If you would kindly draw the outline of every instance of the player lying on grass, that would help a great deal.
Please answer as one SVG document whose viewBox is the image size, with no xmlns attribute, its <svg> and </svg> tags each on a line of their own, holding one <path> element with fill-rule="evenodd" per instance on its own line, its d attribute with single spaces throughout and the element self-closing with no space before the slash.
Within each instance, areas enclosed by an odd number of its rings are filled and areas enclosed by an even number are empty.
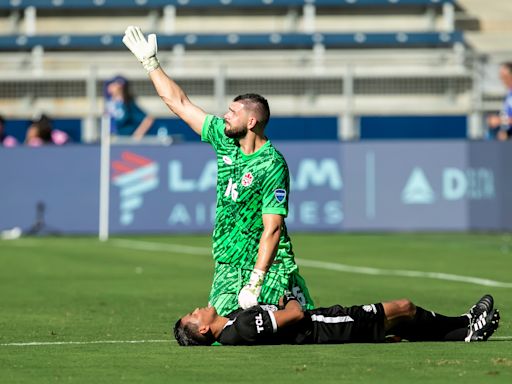
<svg viewBox="0 0 512 384">
<path fill-rule="evenodd" d="M 296 298 L 290 295 L 286 295 L 281 298 L 279 308 L 272 305 L 258 305 L 245 310 L 240 309 L 224 317 L 217 314 L 213 307 L 199 308 L 179 319 L 175 324 L 174 335 L 179 344 L 183 346 L 210 345 L 216 341 L 224 345 L 306 344 L 365 343 L 406 340 L 411 341 L 486 341 L 498 328 L 500 316 L 499 310 L 494 308 L 494 301 L 492 295 L 485 295 L 462 316 L 449 317 L 426 310 L 405 299 L 368 305 L 345 307 L 339 305 L 303 311 Z"/>
</svg>

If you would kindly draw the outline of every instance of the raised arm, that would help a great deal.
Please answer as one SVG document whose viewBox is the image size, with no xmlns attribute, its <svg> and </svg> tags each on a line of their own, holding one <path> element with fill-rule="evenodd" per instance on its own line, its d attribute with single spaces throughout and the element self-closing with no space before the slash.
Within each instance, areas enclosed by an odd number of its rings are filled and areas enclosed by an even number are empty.
<svg viewBox="0 0 512 384">
<path fill-rule="evenodd" d="M 172 112 L 185 121 L 197 134 L 201 135 L 202 130 L 202 126 L 206 116 L 206 112 L 191 102 L 181 87 L 169 77 L 166 74 L 161 67 L 159 67 L 149 74 L 152 81 L 158 94 Z"/>
<path fill-rule="evenodd" d="M 123 38 L 123 42 L 137 58 L 142 64 L 148 73 L 153 83 L 158 94 L 172 112 L 185 121 L 197 134 L 201 135 L 202 127 L 206 114 L 202 109 L 192 103 L 181 87 L 164 72 L 159 63 L 156 56 L 157 52 L 157 42 L 155 34 L 149 34 L 147 41 L 139 27 L 129 26 L 126 30 Z"/>
</svg>

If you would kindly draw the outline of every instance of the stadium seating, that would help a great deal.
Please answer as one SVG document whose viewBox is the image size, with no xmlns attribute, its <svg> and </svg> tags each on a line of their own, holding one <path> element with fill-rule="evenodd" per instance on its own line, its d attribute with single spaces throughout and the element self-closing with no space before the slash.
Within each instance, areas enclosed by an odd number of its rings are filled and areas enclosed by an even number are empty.
<svg viewBox="0 0 512 384">
<path fill-rule="evenodd" d="M 205 110 L 221 113 L 231 95 L 249 90 L 263 93 L 271 99 L 274 115 L 349 116 L 341 126 L 357 127 L 357 116 L 382 114 L 399 115 L 443 114 L 462 115 L 470 108 L 472 73 L 465 64 L 466 48 L 463 32 L 454 29 L 454 11 L 458 5 L 453 0 L 177 0 L 12 0 L 0 3 L 0 97 L 14 118 L 27 118 L 27 107 L 43 110 L 57 117 L 92 119 L 101 113 L 102 81 L 120 72 L 132 79 L 135 93 L 144 107 L 157 117 L 168 117 L 168 113 L 136 62 L 121 42 L 124 27 L 131 24 L 141 25 L 145 32 L 157 32 L 161 62 Z M 353 128 L 344 138 L 357 135 Z"/>
<path fill-rule="evenodd" d="M 365 33 L 345 34 L 323 33 L 307 34 L 292 33 L 276 34 L 187 34 L 161 35 L 158 42 L 161 49 L 171 49 L 178 44 L 190 49 L 219 49 L 223 50 L 234 49 L 312 49 L 315 44 L 321 44 L 326 48 L 392 48 L 405 47 L 409 48 L 418 47 L 448 47 L 458 42 L 463 43 L 462 34 L 458 32 L 452 33 L 425 33 Z M 41 36 L 16 36 L 0 37 L 0 50 L 32 49 L 37 46 L 41 46 L 46 50 L 115 50 L 126 49 L 122 43 L 122 35 L 98 35 L 94 36 L 70 35 L 45 35 Z"/>
<path fill-rule="evenodd" d="M 187 8 L 237 7 L 278 7 L 299 6 L 307 4 L 313 4 L 319 6 L 354 7 L 363 6 L 373 6 L 377 5 L 386 6 L 395 5 L 422 6 L 437 5 L 448 3 L 454 4 L 455 0 L 11 0 L 8 2 L 0 3 L 0 9 L 22 9 L 32 6 L 44 9 L 86 9 L 95 8 L 99 9 L 112 8 L 134 8 L 138 9 L 157 8 L 161 8 L 169 5 Z"/>
<path fill-rule="evenodd" d="M 155 1 L 148 0 L 120 1 L 74 1 L 14 0 L 2 7 L 11 14 L 3 29 L 5 33 L 0 40 L 0 50 L 22 50 L 40 46 L 47 50 L 114 50 L 121 49 L 121 35 L 127 25 L 132 24 L 147 26 L 146 30 L 159 32 L 163 49 L 179 44 L 189 49 L 283 49 L 310 48 L 315 44 L 321 43 L 327 48 L 366 47 L 395 47 L 448 46 L 463 40 L 460 33 L 453 33 L 453 22 L 450 18 L 450 12 L 445 10 L 445 21 L 442 27 L 436 18 L 442 8 L 453 9 L 453 0 L 348 0 L 344 1 L 322 0 L 237 0 L 207 1 L 203 0 Z M 375 21 L 367 17 L 368 9 L 379 16 Z M 385 23 L 386 17 L 390 12 L 392 23 Z M 368 20 L 358 26 L 357 19 Z M 398 20 L 395 13 L 403 15 Z"/>
</svg>

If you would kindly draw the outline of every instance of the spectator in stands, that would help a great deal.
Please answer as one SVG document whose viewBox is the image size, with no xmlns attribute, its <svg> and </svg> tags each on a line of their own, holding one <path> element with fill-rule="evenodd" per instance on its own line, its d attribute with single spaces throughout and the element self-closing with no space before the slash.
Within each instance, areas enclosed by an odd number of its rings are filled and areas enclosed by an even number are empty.
<svg viewBox="0 0 512 384">
<path fill-rule="evenodd" d="M 129 83 L 127 79 L 121 76 L 117 76 L 112 79 L 108 80 L 105 85 L 106 110 L 111 118 L 111 133 L 122 136 L 131 136 L 138 141 L 144 136 L 151 127 L 154 121 L 153 117 L 147 114 L 135 103 L 134 98 L 130 91 Z"/>
<path fill-rule="evenodd" d="M 505 86 L 507 90 L 507 94 L 504 101 L 502 109 L 499 114 L 493 114 L 488 116 L 487 121 L 489 137 L 492 138 L 496 138 L 499 140 L 506 140 L 512 136 L 512 62 L 506 62 L 501 64 L 499 73 L 502 82 Z"/>
<path fill-rule="evenodd" d="M 2 115 L 0 115 L 0 141 L 2 144 L 4 140 L 6 135 L 5 135 L 4 131 L 5 121 Z"/>
<path fill-rule="evenodd" d="M 49 122 L 45 119 L 41 121 L 37 120 L 32 122 L 27 131 L 25 139 L 25 144 L 32 147 L 38 147 L 43 145 L 52 144 L 51 135 L 51 126 Z"/>
<path fill-rule="evenodd" d="M 0 146 L 9 147 L 13 147 L 17 145 L 18 143 L 16 139 L 12 136 L 9 136 L 5 134 L 5 120 L 1 114 L 0 116 Z"/>
<path fill-rule="evenodd" d="M 33 120 L 27 131 L 26 135 L 25 144 L 34 147 L 51 144 L 62 145 L 69 141 L 69 137 L 64 131 L 53 129 L 51 119 L 47 115 L 43 114 Z"/>
</svg>

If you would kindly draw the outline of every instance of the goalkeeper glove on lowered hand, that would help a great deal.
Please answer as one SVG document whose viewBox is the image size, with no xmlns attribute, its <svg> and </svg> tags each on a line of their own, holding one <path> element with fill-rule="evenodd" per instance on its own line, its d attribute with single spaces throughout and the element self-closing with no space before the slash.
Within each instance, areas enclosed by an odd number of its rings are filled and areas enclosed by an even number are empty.
<svg viewBox="0 0 512 384">
<path fill-rule="evenodd" d="M 239 294 L 238 298 L 238 302 L 241 308 L 245 309 L 249 308 L 258 304 L 258 298 L 260 294 L 265 276 L 266 272 L 258 269 L 254 269 L 251 273 L 249 283 L 242 288 Z"/>
<path fill-rule="evenodd" d="M 147 41 L 139 26 L 128 26 L 122 41 L 138 59 L 149 74 L 160 66 L 160 65 L 156 57 L 157 51 L 157 41 L 156 34 L 149 34 Z"/>
</svg>

